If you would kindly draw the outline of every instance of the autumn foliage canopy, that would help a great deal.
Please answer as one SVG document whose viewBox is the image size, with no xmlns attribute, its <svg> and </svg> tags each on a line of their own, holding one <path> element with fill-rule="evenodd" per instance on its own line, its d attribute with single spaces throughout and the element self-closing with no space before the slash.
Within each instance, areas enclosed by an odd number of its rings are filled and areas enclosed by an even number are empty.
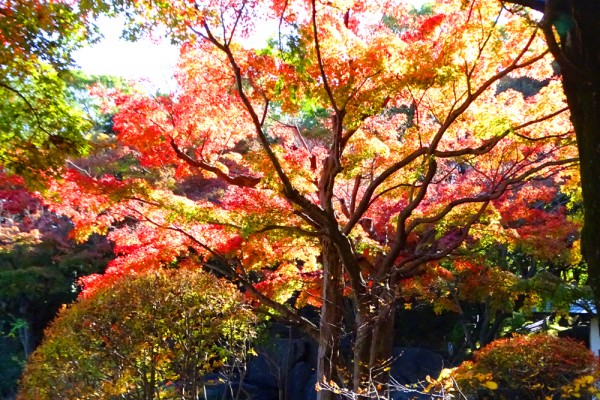
<svg viewBox="0 0 600 400">
<path fill-rule="evenodd" d="M 151 2 L 143 0 L 132 3 L 144 28 L 162 25 L 183 45 L 176 77 L 178 86 L 174 93 L 150 95 L 142 90 L 126 93 L 95 88 L 114 116 L 115 140 L 103 167 L 70 169 L 61 180 L 52 180 L 47 194 L 54 210 L 70 217 L 76 225 L 72 235 L 82 241 L 92 233 L 108 233 L 118 255 L 103 274 L 81 279 L 87 297 L 121 277 L 171 265 L 206 267 L 244 287 L 248 296 L 275 315 L 306 328 L 321 343 L 319 374 L 347 378 L 356 392 L 369 393 L 366 376 L 390 356 L 385 338 L 394 318 L 389 318 L 406 280 L 438 267 L 439 260 L 466 257 L 466 248 L 493 238 L 544 244 L 542 257 L 567 257 L 577 226 L 567 221 L 564 212 L 543 211 L 535 206 L 576 187 L 576 148 L 559 82 L 543 38 L 529 16 L 494 1 L 441 1 L 420 12 L 394 1 L 270 1 Z M 343 325 L 353 332 L 354 365 L 349 370 L 337 356 Z M 296 313 L 305 303 L 322 307 L 320 328 Z M 506 84 L 512 80 L 544 82 L 536 92 L 524 94 Z M 274 36 L 265 45 L 251 41 L 261 26 L 273 27 Z M 350 296 L 355 312 L 354 320 L 338 311 L 343 296 Z M 556 227 L 547 237 L 547 227 Z"/>
</svg>

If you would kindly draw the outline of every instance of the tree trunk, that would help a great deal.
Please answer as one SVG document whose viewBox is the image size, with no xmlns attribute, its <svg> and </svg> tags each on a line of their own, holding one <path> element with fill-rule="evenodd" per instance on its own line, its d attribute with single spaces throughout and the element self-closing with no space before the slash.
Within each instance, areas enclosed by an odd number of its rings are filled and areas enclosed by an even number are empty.
<svg viewBox="0 0 600 400">
<path fill-rule="evenodd" d="M 339 344 L 341 339 L 343 312 L 343 267 L 335 246 L 326 238 L 321 239 L 323 262 L 323 296 L 321 310 L 317 373 L 318 382 L 338 381 L 338 384 L 342 385 L 338 378 L 340 363 Z M 333 393 L 327 390 L 320 390 L 317 395 L 317 400 L 333 400 Z"/>
<path fill-rule="evenodd" d="M 394 322 L 394 296 L 392 291 L 386 286 L 370 294 L 357 299 L 356 332 L 356 337 L 354 347 L 354 361 L 353 390 L 357 393 L 363 393 L 362 398 L 366 399 L 387 395 L 389 380 L 389 372 L 392 361 Z"/>
<path fill-rule="evenodd" d="M 576 85 L 564 79 L 565 93 L 570 93 L 568 100 L 571 111 L 572 119 L 576 132 L 581 163 L 580 166 L 584 208 L 584 224 L 581 236 L 581 242 L 582 254 L 588 266 L 588 283 L 592 288 L 596 298 L 596 303 L 600 303 L 600 242 L 597 235 L 600 231 L 600 85 L 596 84 L 591 87 L 582 88 L 581 85 Z"/>
<path fill-rule="evenodd" d="M 384 295 L 388 298 L 384 300 L 385 305 L 381 306 L 378 312 L 373 328 L 370 356 L 371 380 L 380 394 L 382 389 L 385 395 L 388 389 L 390 374 L 389 372 L 393 361 L 392 357 L 395 322 L 394 307 L 395 302 L 392 294 L 387 291 Z"/>
<path fill-rule="evenodd" d="M 598 42 L 600 35 L 600 2 L 596 0 L 549 0 L 546 9 L 546 16 L 554 25 L 561 38 L 560 49 L 552 48 L 551 30 L 547 29 L 546 35 L 554 55 L 562 70 L 564 91 L 570 108 L 572 122 L 575 130 L 580 158 L 581 180 L 584 208 L 584 224 L 581 240 L 582 253 L 588 267 L 588 283 L 594 291 L 596 303 L 600 305 L 600 242 L 597 236 L 600 231 L 600 46 Z M 562 26 L 556 22 L 561 20 Z"/>
<path fill-rule="evenodd" d="M 354 392 L 359 393 L 364 389 L 369 381 L 369 355 L 372 339 L 372 325 L 374 312 L 374 308 L 371 302 L 370 296 L 366 294 L 355 299 L 355 309 L 356 313 L 355 320 L 355 329 L 356 335 L 353 350 L 354 359 L 353 372 L 353 388 Z"/>
<path fill-rule="evenodd" d="M 19 324 L 17 329 L 18 333 L 18 336 L 23 348 L 24 354 L 25 359 L 27 359 L 34 349 L 34 340 L 33 331 L 31 327 L 32 326 L 30 322 L 25 320 L 21 320 L 17 322 Z"/>
</svg>

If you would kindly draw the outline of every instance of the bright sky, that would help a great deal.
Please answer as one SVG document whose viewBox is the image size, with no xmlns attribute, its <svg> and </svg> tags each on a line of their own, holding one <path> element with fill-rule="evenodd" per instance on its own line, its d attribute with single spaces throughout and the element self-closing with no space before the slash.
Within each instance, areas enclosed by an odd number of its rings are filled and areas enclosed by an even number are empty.
<svg viewBox="0 0 600 400">
<path fill-rule="evenodd" d="M 156 86 L 161 89 L 173 88 L 174 84 L 172 78 L 179 55 L 178 47 L 171 45 L 167 39 L 160 43 L 149 39 L 142 39 L 135 42 L 129 42 L 120 38 L 124 25 L 123 21 L 118 19 L 101 18 L 98 22 L 104 37 L 101 41 L 89 47 L 78 50 L 74 56 L 76 64 L 86 73 L 92 75 L 110 75 L 119 76 L 129 79 L 145 79 L 151 82 L 151 86 Z M 263 32 L 257 33 L 252 38 L 258 42 L 264 43 L 271 34 L 266 28 Z"/>
<path fill-rule="evenodd" d="M 104 37 L 100 42 L 90 47 L 79 50 L 75 54 L 75 61 L 85 73 L 93 75 L 110 75 L 119 76 L 129 79 L 147 79 L 154 86 L 164 90 L 175 88 L 172 78 L 179 54 L 178 48 L 169 44 L 168 39 L 161 43 L 156 43 L 148 39 L 130 42 L 119 38 L 124 24 L 122 20 L 116 19 L 100 18 L 99 24 Z M 407 0 L 417 7 L 421 6 L 426 0 Z M 257 39 L 264 42 L 269 35 L 266 31 Z"/>
<path fill-rule="evenodd" d="M 162 43 L 155 43 L 149 39 L 145 39 L 134 42 L 129 42 L 119 38 L 123 27 L 123 22 L 117 19 L 102 18 L 99 22 L 104 38 L 98 43 L 90 47 L 84 48 L 76 52 L 74 57 L 77 64 L 85 72 L 92 75 L 109 75 L 120 76 L 130 79 L 147 79 L 154 84 L 162 88 L 167 88 L 172 84 L 170 80 L 179 56 L 178 48 L 169 44 L 167 40 Z"/>
</svg>

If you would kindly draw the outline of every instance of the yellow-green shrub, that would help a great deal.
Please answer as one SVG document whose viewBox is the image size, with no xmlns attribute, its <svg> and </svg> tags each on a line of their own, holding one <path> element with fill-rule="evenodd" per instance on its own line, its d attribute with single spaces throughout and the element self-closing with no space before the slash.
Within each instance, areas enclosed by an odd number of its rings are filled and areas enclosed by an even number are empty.
<svg viewBox="0 0 600 400">
<path fill-rule="evenodd" d="M 20 387 L 19 400 L 67 399 L 176 399 L 196 398 L 204 383 L 203 376 L 233 359 L 243 358 L 248 340 L 255 335 L 255 318 L 234 286 L 202 271 L 170 270 L 123 278 L 110 287 L 101 290 L 91 298 L 83 298 L 70 307 L 63 309 L 45 333 L 45 339 L 29 360 Z"/>
</svg>

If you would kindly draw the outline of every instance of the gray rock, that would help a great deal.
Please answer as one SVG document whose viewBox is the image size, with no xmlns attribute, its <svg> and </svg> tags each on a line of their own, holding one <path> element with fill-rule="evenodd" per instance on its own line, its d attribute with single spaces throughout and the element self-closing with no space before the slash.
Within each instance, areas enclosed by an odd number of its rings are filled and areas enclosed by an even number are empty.
<svg viewBox="0 0 600 400">
<path fill-rule="evenodd" d="M 399 383 L 404 385 L 418 382 L 424 380 L 428 375 L 436 379 L 443 368 L 443 359 L 439 354 L 425 349 L 408 347 L 404 348 L 398 347 L 394 349 L 394 359 L 391 370 L 391 376 Z"/>
<path fill-rule="evenodd" d="M 245 384 L 252 385 L 261 388 L 270 389 L 279 387 L 279 375 L 280 373 L 279 368 L 276 364 L 272 363 L 267 355 L 259 353 L 260 354 L 250 360 L 247 366 L 247 374 L 245 378 Z"/>
<path fill-rule="evenodd" d="M 315 382 L 316 384 L 316 372 L 307 362 L 299 362 L 290 370 L 287 376 L 287 400 L 301 400 L 316 399 Z"/>
<path fill-rule="evenodd" d="M 251 360 L 248 365 L 248 373 L 246 379 L 249 383 L 260 387 L 264 386 L 277 388 L 284 383 L 286 375 L 299 363 L 306 361 L 308 354 L 308 345 L 304 339 L 282 339 L 274 338 L 268 345 L 262 346 L 258 350 L 259 355 Z"/>
</svg>

